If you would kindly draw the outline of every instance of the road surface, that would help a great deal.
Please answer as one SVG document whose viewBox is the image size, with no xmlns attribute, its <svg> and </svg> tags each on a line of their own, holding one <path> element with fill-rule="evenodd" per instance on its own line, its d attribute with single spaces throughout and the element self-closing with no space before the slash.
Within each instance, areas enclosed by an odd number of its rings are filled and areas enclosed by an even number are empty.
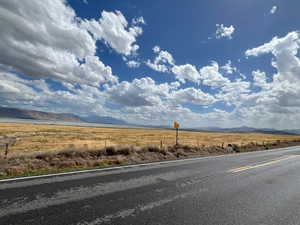
<svg viewBox="0 0 300 225">
<path fill-rule="evenodd" d="M 285 225 L 300 224 L 300 147 L 291 147 L 283 149 L 246 153 L 179 161 L 171 163 L 158 164 L 120 169 L 99 171 L 77 174 L 11 181 L 0 182 L 0 224 L 7 225 L 11 224 L 26 225 L 40 224 L 59 225 L 69 224 L 86 225 L 109 224 L 117 225 L 121 224 L 128 225 L 195 225 L 202 224 L 207 225 L 260 224 L 269 225 L 280 224 Z"/>
</svg>

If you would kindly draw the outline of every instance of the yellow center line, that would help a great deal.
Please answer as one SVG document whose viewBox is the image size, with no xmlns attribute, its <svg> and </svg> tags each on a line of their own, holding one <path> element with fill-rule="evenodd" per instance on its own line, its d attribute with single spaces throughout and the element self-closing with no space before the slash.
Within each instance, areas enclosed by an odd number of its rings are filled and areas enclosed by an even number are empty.
<svg viewBox="0 0 300 225">
<path fill-rule="evenodd" d="M 286 158 L 274 160 L 267 162 L 259 164 L 254 165 L 250 165 L 237 168 L 231 169 L 227 172 L 235 173 L 245 171 L 247 170 L 256 168 L 270 165 L 281 162 L 282 161 L 293 158 L 298 157 L 300 156 L 300 155 L 291 155 L 287 157 Z"/>
</svg>

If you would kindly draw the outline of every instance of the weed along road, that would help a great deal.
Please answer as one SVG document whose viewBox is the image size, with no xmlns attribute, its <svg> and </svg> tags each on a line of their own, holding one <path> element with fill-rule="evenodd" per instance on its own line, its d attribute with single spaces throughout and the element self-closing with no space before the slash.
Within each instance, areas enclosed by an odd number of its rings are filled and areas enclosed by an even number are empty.
<svg viewBox="0 0 300 225">
<path fill-rule="evenodd" d="M 262 224 L 266 225 L 283 224 L 300 224 L 300 146 L 281 149 L 264 151 L 175 161 L 112 169 L 96 170 L 88 172 L 20 179 L 16 180 L 12 179 L 0 182 L 0 224 L 31 224 L 68 225 L 72 224 L 93 225 L 99 224 L 150 225 L 166 224 L 179 225 L 213 224 L 217 225 L 234 224 Z"/>
</svg>

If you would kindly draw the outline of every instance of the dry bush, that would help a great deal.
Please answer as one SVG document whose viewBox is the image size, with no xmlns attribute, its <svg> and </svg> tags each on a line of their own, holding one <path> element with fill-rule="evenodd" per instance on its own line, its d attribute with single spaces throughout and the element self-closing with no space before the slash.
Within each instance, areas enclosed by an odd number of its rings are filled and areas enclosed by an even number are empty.
<svg viewBox="0 0 300 225">
<path fill-rule="evenodd" d="M 108 156 L 119 155 L 124 155 L 126 156 L 131 154 L 134 150 L 135 149 L 131 146 L 127 145 L 122 145 L 124 146 L 118 145 L 120 146 L 112 146 L 106 147 L 105 151 Z"/>
</svg>

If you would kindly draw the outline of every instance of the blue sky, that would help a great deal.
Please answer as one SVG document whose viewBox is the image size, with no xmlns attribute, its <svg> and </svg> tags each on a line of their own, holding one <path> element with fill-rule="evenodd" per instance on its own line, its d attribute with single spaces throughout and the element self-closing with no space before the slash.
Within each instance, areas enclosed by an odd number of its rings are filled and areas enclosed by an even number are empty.
<svg viewBox="0 0 300 225">
<path fill-rule="evenodd" d="M 80 115 L 101 115 L 117 117 L 130 122 L 145 124 L 171 124 L 173 120 L 178 120 L 187 127 L 219 126 L 224 127 L 243 126 L 286 128 L 299 128 L 298 117 L 300 110 L 298 80 L 300 69 L 298 49 L 299 49 L 300 2 L 295 0 L 288 1 L 235 0 L 183 1 L 179 0 L 161 1 L 105 1 L 87 0 L 23 1 L 13 0 L 9 3 L 0 3 L 3 31 L 0 36 L 2 57 L 0 57 L 0 105 L 51 111 L 73 113 Z"/>
</svg>

